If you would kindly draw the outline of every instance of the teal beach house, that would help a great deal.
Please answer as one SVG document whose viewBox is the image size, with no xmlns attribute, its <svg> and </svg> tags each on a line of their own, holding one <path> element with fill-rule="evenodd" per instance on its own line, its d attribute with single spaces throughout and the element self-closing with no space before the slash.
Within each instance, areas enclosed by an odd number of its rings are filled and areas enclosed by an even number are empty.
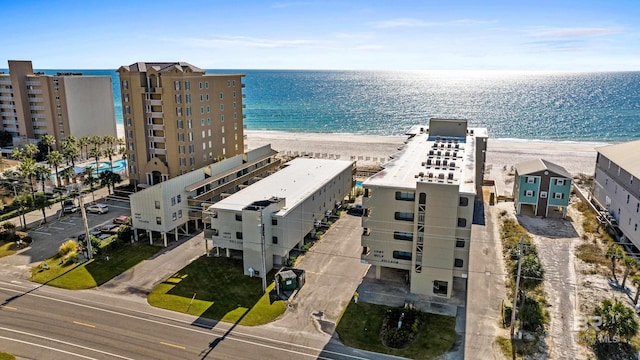
<svg viewBox="0 0 640 360">
<path fill-rule="evenodd" d="M 542 159 L 535 159 L 515 165 L 515 172 L 514 187 L 513 191 L 515 208 L 518 215 L 522 213 L 545 217 L 552 216 L 556 211 L 561 213 L 562 218 L 565 218 L 569 201 L 571 186 L 571 175 L 561 166 Z"/>
</svg>

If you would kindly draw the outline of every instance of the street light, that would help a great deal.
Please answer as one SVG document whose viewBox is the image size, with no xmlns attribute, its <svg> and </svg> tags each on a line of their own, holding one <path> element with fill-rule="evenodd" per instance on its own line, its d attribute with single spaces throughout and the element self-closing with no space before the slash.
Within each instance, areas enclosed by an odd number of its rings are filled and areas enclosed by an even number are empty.
<svg viewBox="0 0 640 360">
<path fill-rule="evenodd" d="M 14 196 L 14 201 L 16 200 L 20 201 L 19 202 L 19 219 L 22 230 L 25 230 L 26 228 L 26 224 L 24 220 L 23 222 L 22 202 L 19 200 L 18 200 L 18 196 L 16 188 L 16 183 L 18 183 L 17 181 L 13 181 L 12 184 L 14 192 L 15 198 Z"/>
<path fill-rule="evenodd" d="M 76 188 L 78 191 L 79 195 L 78 199 L 81 212 L 82 219 L 85 232 L 85 237 L 87 244 L 88 258 L 91 259 L 93 258 L 91 239 L 88 226 L 85 208 L 83 202 L 83 197 L 82 190 L 76 181 Z"/>
</svg>

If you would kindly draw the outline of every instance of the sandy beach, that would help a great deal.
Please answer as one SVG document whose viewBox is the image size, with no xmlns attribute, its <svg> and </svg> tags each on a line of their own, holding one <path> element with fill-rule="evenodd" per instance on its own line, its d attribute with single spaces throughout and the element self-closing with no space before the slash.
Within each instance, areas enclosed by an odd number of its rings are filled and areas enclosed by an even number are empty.
<svg viewBox="0 0 640 360">
<path fill-rule="evenodd" d="M 288 155 L 296 155 L 311 154 L 315 157 L 326 158 L 352 159 L 362 166 L 368 166 L 383 163 L 404 144 L 406 137 L 400 136 L 354 135 L 346 134 L 291 133 L 272 131 L 254 131 L 248 130 L 246 142 L 250 150 L 270 143 L 273 149 Z M 537 158 L 541 158 L 565 167 L 572 175 L 585 174 L 590 175 L 594 172 L 596 156 L 595 147 L 607 145 L 606 143 L 553 141 L 535 141 L 489 138 L 486 162 L 486 178 L 495 180 L 500 194 L 509 193 L 507 174 L 513 165 L 525 161 Z"/>
</svg>

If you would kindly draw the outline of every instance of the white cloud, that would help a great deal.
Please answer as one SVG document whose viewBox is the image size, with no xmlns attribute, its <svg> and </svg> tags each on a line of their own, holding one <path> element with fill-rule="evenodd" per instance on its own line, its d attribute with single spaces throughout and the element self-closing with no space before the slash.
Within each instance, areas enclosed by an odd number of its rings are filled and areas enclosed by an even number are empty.
<svg viewBox="0 0 640 360">
<path fill-rule="evenodd" d="M 373 23 L 373 27 L 386 29 L 391 28 L 402 28 L 400 27 L 409 28 L 432 27 L 439 26 L 468 25 L 477 25 L 494 24 L 498 22 L 494 20 L 457 19 L 443 22 L 428 22 L 420 19 L 410 18 L 397 18 Z"/>
<path fill-rule="evenodd" d="M 280 48 L 297 47 L 320 46 L 326 45 L 326 43 L 321 41 L 304 39 L 291 39 L 287 40 L 277 39 L 266 39 L 241 36 L 220 36 L 211 39 L 201 38 L 166 39 L 166 40 L 198 47 L 233 47 L 258 48 Z"/>
<path fill-rule="evenodd" d="M 589 37 L 614 34 L 622 32 L 622 28 L 618 27 L 613 27 L 609 28 L 603 27 L 594 27 L 592 28 L 566 28 L 544 29 L 537 30 L 533 31 L 532 36 L 540 37 L 559 38 L 572 38 Z"/>
</svg>

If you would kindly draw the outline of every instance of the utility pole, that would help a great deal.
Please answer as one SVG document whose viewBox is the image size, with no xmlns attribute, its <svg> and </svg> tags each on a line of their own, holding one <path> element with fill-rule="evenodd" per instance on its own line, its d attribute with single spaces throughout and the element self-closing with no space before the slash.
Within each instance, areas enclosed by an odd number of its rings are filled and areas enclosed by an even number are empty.
<svg viewBox="0 0 640 360">
<path fill-rule="evenodd" d="M 517 298 L 519 289 L 519 285 L 521 273 L 521 269 L 523 253 L 523 249 L 524 235 L 520 239 L 518 253 L 518 267 L 516 281 L 515 291 L 513 297 L 513 302 L 511 318 L 510 330 L 510 334 L 512 341 L 514 337 L 514 330 L 516 318 L 516 312 Z M 512 343 L 512 356 L 515 360 L 515 347 Z"/>
<path fill-rule="evenodd" d="M 261 250 L 262 270 L 261 268 L 262 274 L 262 279 L 263 293 L 266 292 L 266 261 L 265 238 L 265 232 L 263 218 L 263 209 L 261 209 L 260 214 L 260 223 L 259 228 L 261 240 Z"/>
<path fill-rule="evenodd" d="M 17 190 L 16 189 L 16 185 L 17 181 L 13 181 L 12 184 L 14 192 L 15 198 L 14 196 L 14 201 L 18 200 L 19 204 L 19 219 L 22 231 L 26 229 L 26 219 L 23 219 L 22 203 L 18 198 Z"/>
<path fill-rule="evenodd" d="M 76 187 L 79 193 L 79 205 L 81 212 L 82 219 L 85 232 L 85 239 L 86 239 L 88 255 L 88 259 L 92 259 L 93 257 L 92 246 L 91 241 L 86 214 L 85 208 L 83 202 L 83 196 L 82 191 L 79 185 L 76 182 Z"/>
</svg>

